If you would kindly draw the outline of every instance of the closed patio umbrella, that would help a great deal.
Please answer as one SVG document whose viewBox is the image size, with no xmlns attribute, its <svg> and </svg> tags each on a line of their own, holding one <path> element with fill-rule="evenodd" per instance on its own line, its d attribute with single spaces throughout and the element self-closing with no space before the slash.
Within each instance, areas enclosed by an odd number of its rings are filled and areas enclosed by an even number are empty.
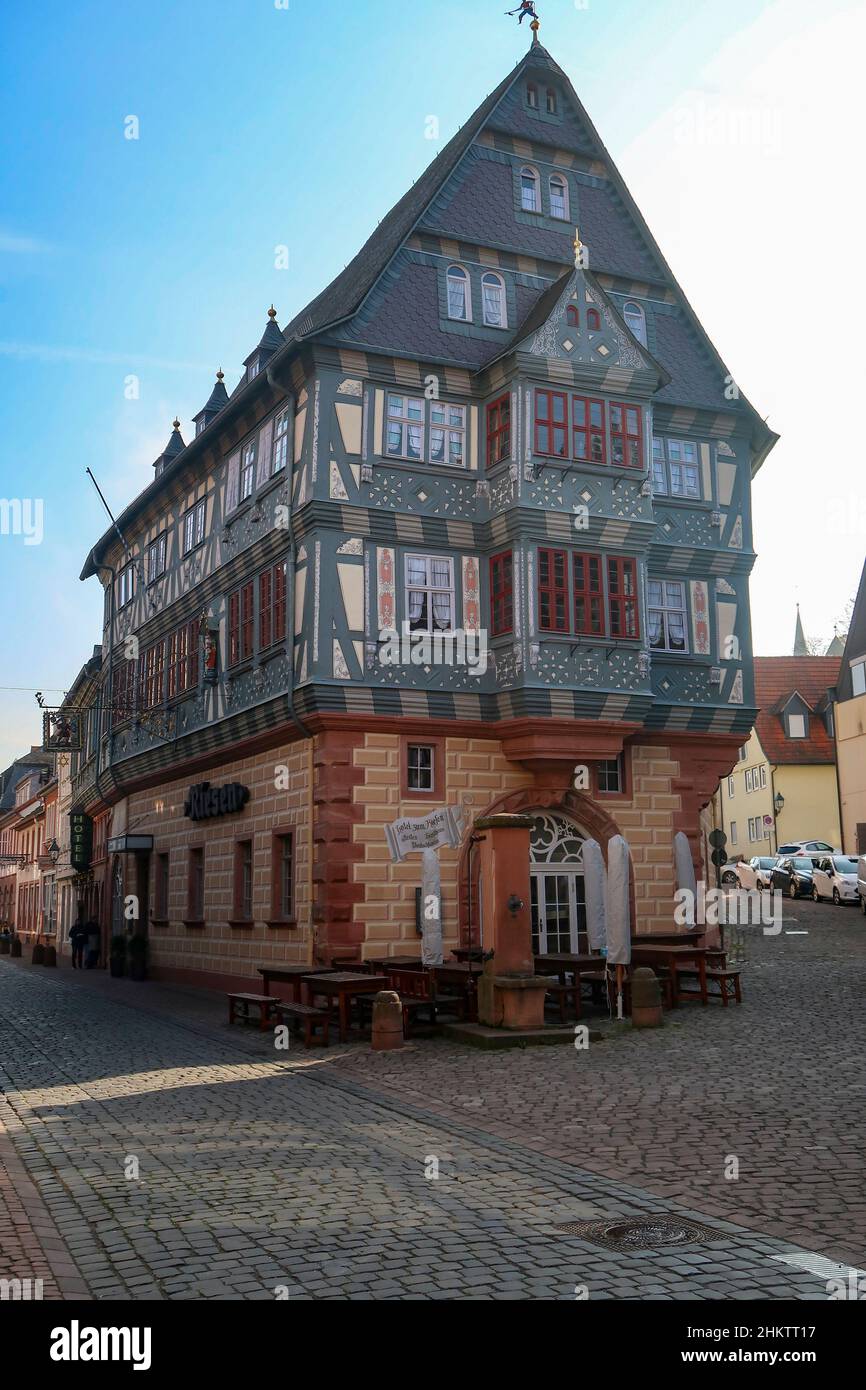
<svg viewBox="0 0 866 1390">
<path fill-rule="evenodd" d="M 582 858 L 583 862 L 588 940 L 591 951 L 602 951 L 606 946 L 607 940 L 605 912 L 606 872 L 600 844 L 592 838 L 584 841 Z"/>
<path fill-rule="evenodd" d="M 436 849 L 427 848 L 422 851 L 422 962 L 425 967 L 443 964 L 443 949 L 442 934 L 440 865 Z"/>
<path fill-rule="evenodd" d="M 686 906 L 686 923 L 690 926 L 695 926 L 695 905 L 697 890 L 697 885 L 693 859 L 687 836 L 681 831 L 674 836 L 674 861 L 676 882 L 678 890 L 689 890 L 691 897 Z"/>
<path fill-rule="evenodd" d="M 605 908 L 607 939 L 607 963 L 616 967 L 617 992 L 617 1017 L 622 1020 L 622 989 L 624 968 L 631 962 L 630 903 L 630 852 L 628 844 L 622 836 L 615 834 L 608 843 L 608 863 Z"/>
</svg>

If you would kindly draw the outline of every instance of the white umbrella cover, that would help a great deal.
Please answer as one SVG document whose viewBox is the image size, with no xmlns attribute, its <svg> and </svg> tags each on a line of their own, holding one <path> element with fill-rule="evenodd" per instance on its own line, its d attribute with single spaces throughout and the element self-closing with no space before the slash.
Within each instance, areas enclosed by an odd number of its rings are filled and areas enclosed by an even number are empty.
<svg viewBox="0 0 866 1390">
<path fill-rule="evenodd" d="M 678 890 L 689 890 L 691 898 L 686 910 L 686 922 L 690 927 L 695 925 L 695 906 L 697 890 L 697 884 L 693 860 L 687 836 L 681 831 L 674 836 L 674 860 L 676 881 Z"/>
<path fill-rule="evenodd" d="M 607 939 L 607 962 L 612 965 L 629 965 L 631 958 L 631 943 L 629 897 L 629 884 L 630 852 L 628 844 L 622 836 L 615 834 L 608 843 L 608 860 L 605 911 Z"/>
<path fill-rule="evenodd" d="M 422 851 L 422 962 L 425 967 L 442 964 L 443 959 L 442 935 L 440 866 L 437 851 L 429 848 Z"/>
<path fill-rule="evenodd" d="M 597 841 L 590 839 L 583 842 L 583 860 L 588 939 L 591 951 L 599 951 L 605 948 L 607 940 L 605 910 L 606 872 L 601 848 Z"/>
</svg>

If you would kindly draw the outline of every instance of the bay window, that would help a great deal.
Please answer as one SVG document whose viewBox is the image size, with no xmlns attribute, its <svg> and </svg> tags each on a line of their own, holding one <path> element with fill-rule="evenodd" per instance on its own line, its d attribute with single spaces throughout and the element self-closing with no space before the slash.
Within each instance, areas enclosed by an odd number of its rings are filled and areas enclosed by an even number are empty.
<svg viewBox="0 0 866 1390">
<path fill-rule="evenodd" d="M 487 467 L 491 467 L 510 457 L 511 449 L 511 436 L 510 395 L 506 394 L 487 406 L 486 417 L 486 453 Z"/>
<path fill-rule="evenodd" d="M 386 450 L 387 456 L 419 461 L 422 457 L 424 422 L 424 399 L 389 393 L 387 399 Z"/>
<path fill-rule="evenodd" d="M 647 585 L 647 605 L 650 650 L 683 653 L 688 651 L 686 592 L 685 581 L 650 579 Z"/>
<path fill-rule="evenodd" d="M 611 460 L 614 466 L 623 466 L 635 468 L 642 468 L 642 450 L 641 413 L 638 407 L 611 403 L 610 410 L 611 442 Z"/>
<path fill-rule="evenodd" d="M 491 630 L 493 637 L 513 632 L 513 565 L 512 552 L 508 551 L 491 557 L 490 564 Z"/>
<path fill-rule="evenodd" d="M 565 551 L 541 548 L 538 553 L 539 627 L 546 631 L 567 632 L 569 628 L 568 611 L 567 555 Z"/>
<path fill-rule="evenodd" d="M 604 635 L 604 620 L 601 557 L 585 554 L 573 554 L 573 580 L 574 594 L 575 632 L 587 635 Z"/>
<path fill-rule="evenodd" d="M 453 558 L 414 554 L 405 556 L 405 575 L 406 617 L 411 631 L 433 631 L 453 630 L 455 608 Z"/>
<path fill-rule="evenodd" d="M 583 636 L 634 639 L 640 636 L 637 561 L 631 557 L 612 557 L 541 547 L 538 551 L 538 624 L 541 631 Z"/>
<path fill-rule="evenodd" d="M 535 393 L 535 452 L 556 457 L 568 457 L 567 404 L 567 397 L 565 393 L 537 389 Z"/>
<path fill-rule="evenodd" d="M 608 582 L 608 609 L 610 625 L 610 636 L 616 638 L 637 638 L 639 634 L 637 579 L 636 561 L 632 559 L 610 557 L 607 562 Z"/>
<path fill-rule="evenodd" d="M 605 442 L 604 401 L 574 396 L 572 402 L 573 457 L 577 460 L 583 460 L 601 464 L 606 462 Z"/>
<path fill-rule="evenodd" d="M 682 498 L 700 500 L 702 496 L 699 465 L 698 446 L 694 441 L 653 437 L 653 489 L 656 494 Z"/>
<path fill-rule="evenodd" d="M 430 463 L 447 463 L 454 466 L 464 466 L 466 461 L 466 406 L 432 402 L 430 408 Z"/>
<path fill-rule="evenodd" d="M 534 449 L 536 453 L 550 457 L 604 465 L 609 462 L 615 467 L 643 469 L 642 410 L 638 405 L 622 402 L 609 402 L 576 394 L 539 388 L 535 390 L 534 433 Z M 578 312 L 575 306 L 569 306 L 569 313 L 577 320 Z"/>
</svg>

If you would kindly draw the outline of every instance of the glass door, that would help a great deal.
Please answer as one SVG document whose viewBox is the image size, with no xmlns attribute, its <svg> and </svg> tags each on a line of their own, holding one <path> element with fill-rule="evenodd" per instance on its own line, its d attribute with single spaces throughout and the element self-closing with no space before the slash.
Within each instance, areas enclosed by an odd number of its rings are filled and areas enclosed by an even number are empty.
<svg viewBox="0 0 866 1390">
<path fill-rule="evenodd" d="M 582 874 L 533 869 L 530 880 L 531 894 L 532 941 L 534 954 L 570 952 L 585 953 L 588 949 L 586 929 L 584 883 Z"/>
</svg>

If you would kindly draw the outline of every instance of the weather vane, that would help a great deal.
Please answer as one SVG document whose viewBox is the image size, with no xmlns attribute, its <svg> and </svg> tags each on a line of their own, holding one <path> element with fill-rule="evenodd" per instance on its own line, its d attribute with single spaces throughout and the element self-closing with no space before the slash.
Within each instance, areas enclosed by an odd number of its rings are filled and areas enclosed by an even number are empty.
<svg viewBox="0 0 866 1390">
<path fill-rule="evenodd" d="M 522 24 L 523 20 L 528 17 L 535 22 L 535 28 L 537 26 L 539 19 L 535 6 L 534 0 L 521 0 L 521 4 L 515 9 L 504 13 L 509 16 L 519 15 L 519 24 Z"/>
</svg>

